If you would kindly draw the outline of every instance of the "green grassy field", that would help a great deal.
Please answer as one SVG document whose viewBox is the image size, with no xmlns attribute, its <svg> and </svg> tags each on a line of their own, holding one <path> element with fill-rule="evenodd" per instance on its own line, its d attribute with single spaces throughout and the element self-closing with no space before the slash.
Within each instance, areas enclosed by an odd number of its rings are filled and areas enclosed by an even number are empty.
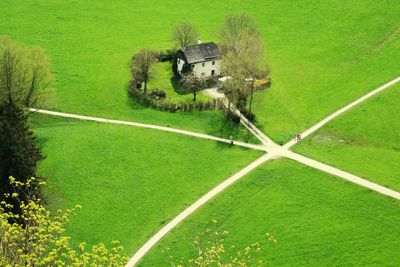
<svg viewBox="0 0 400 267">
<path fill-rule="evenodd" d="M 0 3 L 0 34 L 7 34 L 17 41 L 44 47 L 52 60 L 55 74 L 54 97 L 51 107 L 62 111 L 172 125 L 183 128 L 207 131 L 192 124 L 194 119 L 203 126 L 213 124 L 218 116 L 215 112 L 180 114 L 172 114 L 141 107 L 127 97 L 126 87 L 130 78 L 129 62 L 133 53 L 146 46 L 158 50 L 173 47 L 170 33 L 175 24 L 185 19 L 192 22 L 198 29 L 204 41 L 217 41 L 217 30 L 226 14 L 234 12 L 245 12 L 253 16 L 260 27 L 265 41 L 268 61 L 272 69 L 272 87 L 256 95 L 254 107 L 260 126 L 277 141 L 282 133 L 286 139 L 294 132 L 305 128 L 324 116 L 376 86 L 383 83 L 397 75 L 400 64 L 399 18 L 400 8 L 396 0 L 378 1 L 371 0 L 339 2 L 331 0 L 305 1 L 290 3 L 275 0 L 266 2 L 261 0 L 247 1 L 215 1 L 211 9 L 205 0 L 185 3 L 178 8 L 175 0 L 136 2 L 124 0 L 111 2 L 87 1 L 62 2 L 58 1 L 15 1 L 5 0 Z"/>
<path fill-rule="evenodd" d="M 68 226 L 68 234 L 72 236 L 75 242 L 85 241 L 91 244 L 98 242 L 108 243 L 112 240 L 120 240 L 130 254 L 152 234 L 190 204 L 214 186 L 259 156 L 261 152 L 247 150 L 211 141 L 146 129 L 44 117 L 36 119 L 35 133 L 47 159 L 41 163 L 39 174 L 48 178 L 47 196 L 51 209 L 66 208 L 81 204 L 83 208 Z"/>
<path fill-rule="evenodd" d="M 325 162 L 366 178 L 372 181 L 391 188 L 400 191 L 400 123 L 399 117 L 400 111 L 400 85 L 397 85 L 372 98 L 359 106 L 336 119 L 304 141 L 300 143 L 295 147 L 295 151 Z"/>
<path fill-rule="evenodd" d="M 168 256 L 162 253 L 166 247 L 170 247 L 170 253 L 179 259 L 181 256 L 190 258 L 194 251 L 193 238 L 207 228 L 222 231 L 227 230 L 229 234 L 225 244 L 226 248 L 234 245 L 241 249 L 255 242 L 260 242 L 263 247 L 261 254 L 266 265 L 277 266 L 363 266 L 367 265 L 386 266 L 396 266 L 400 264 L 400 258 L 398 253 L 400 228 L 399 202 L 336 178 L 287 160 L 278 160 L 266 163 L 209 203 L 168 235 L 162 242 L 146 256 L 141 266 L 168 266 Z M 277 241 L 276 245 L 267 240 L 266 233 L 272 234 Z M 214 219 L 218 221 L 217 227 L 211 227 L 205 223 Z"/>
<path fill-rule="evenodd" d="M 51 100 L 44 108 L 80 114 L 158 124 L 238 139 L 256 141 L 247 131 L 224 120 L 223 113 L 216 111 L 169 113 L 144 107 L 129 97 L 127 91 L 130 75 L 129 64 L 133 54 L 145 46 L 159 50 L 173 47 L 170 34 L 175 24 L 187 20 L 197 27 L 204 41 L 218 41 L 217 31 L 226 14 L 242 11 L 254 17 L 260 27 L 265 43 L 267 59 L 272 70 L 272 86 L 255 94 L 254 107 L 258 126 L 276 141 L 285 140 L 362 95 L 400 74 L 400 6 L 397 0 L 374 1 L 370 0 L 341 1 L 327 0 L 284 1 L 274 0 L 192 1 L 160 0 L 138 1 L 118 0 L 110 2 L 101 1 L 1 0 L 0 5 L 0 35 L 9 35 L 15 42 L 42 46 L 51 58 L 55 80 L 51 88 Z M 80 203 L 84 207 L 71 222 L 69 233 L 76 241 L 103 242 L 119 239 L 130 254 L 164 224 L 212 187 L 257 157 L 261 153 L 179 135 L 123 126 L 100 124 L 34 115 L 33 124 L 46 158 L 40 166 L 40 174 L 48 177 L 48 196 L 51 209 L 71 207 Z M 277 160 L 263 166 L 222 194 L 177 228 L 145 259 L 144 266 L 164 266 L 168 264 L 161 251 L 166 245 L 171 246 L 175 255 L 190 255 L 192 238 L 206 227 L 204 222 L 213 219 L 220 221 L 220 228 L 232 232 L 227 243 L 242 246 L 258 241 L 265 243 L 263 257 L 273 265 L 400 265 L 398 253 L 400 228 L 399 203 L 375 193 L 286 160 Z M 295 149 L 300 152 L 399 190 L 399 151 L 398 86 L 331 123 Z M 166 90 L 169 97 L 190 99 L 192 95 L 180 96 L 165 84 L 169 82 L 169 64 L 157 64 L 150 86 Z M 278 241 L 277 245 L 266 243 L 265 232 L 272 233 Z"/>
</svg>

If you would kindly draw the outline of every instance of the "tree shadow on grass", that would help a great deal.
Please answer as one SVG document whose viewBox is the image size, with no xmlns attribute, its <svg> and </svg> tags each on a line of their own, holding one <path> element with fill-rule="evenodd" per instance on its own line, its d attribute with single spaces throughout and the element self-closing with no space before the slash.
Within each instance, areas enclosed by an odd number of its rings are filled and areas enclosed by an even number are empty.
<svg viewBox="0 0 400 267">
<path fill-rule="evenodd" d="M 185 95 L 189 93 L 188 90 L 183 87 L 180 82 L 179 78 L 178 78 L 175 76 L 174 76 L 170 78 L 170 80 L 171 84 L 176 93 L 180 95 Z"/>
<path fill-rule="evenodd" d="M 258 143 L 258 140 L 255 140 L 255 137 L 240 124 L 235 123 L 230 120 L 230 119 L 225 117 L 215 116 L 210 124 L 211 125 L 213 126 L 208 129 L 208 134 L 218 136 L 225 138 L 229 138 L 228 139 L 232 137 L 233 140 L 238 140 L 250 143 Z"/>
<path fill-rule="evenodd" d="M 149 107 L 147 107 L 147 106 L 142 103 L 138 100 L 133 98 L 132 94 L 131 96 L 128 90 L 127 92 L 127 96 L 126 105 L 132 110 L 143 110 Z"/>
</svg>

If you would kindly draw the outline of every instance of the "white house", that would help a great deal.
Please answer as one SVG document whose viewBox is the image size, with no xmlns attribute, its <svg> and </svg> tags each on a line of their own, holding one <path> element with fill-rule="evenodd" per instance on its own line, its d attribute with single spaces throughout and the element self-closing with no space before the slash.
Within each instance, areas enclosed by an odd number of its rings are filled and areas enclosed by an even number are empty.
<svg viewBox="0 0 400 267">
<path fill-rule="evenodd" d="M 178 50 L 176 58 L 176 63 L 177 73 L 182 74 L 182 73 L 192 71 L 196 77 L 202 77 L 219 76 L 221 73 L 221 65 L 220 50 L 218 45 L 213 42 L 202 43 L 199 37 L 199 43 L 195 45 L 190 45 L 182 48 Z"/>
</svg>

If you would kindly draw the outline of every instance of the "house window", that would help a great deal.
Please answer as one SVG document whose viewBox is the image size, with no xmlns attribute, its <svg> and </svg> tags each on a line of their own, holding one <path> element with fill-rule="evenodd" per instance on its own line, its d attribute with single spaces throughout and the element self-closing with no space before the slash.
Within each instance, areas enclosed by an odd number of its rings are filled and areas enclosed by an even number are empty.
<svg viewBox="0 0 400 267">
<path fill-rule="evenodd" d="M 202 63 L 202 67 L 205 67 L 205 63 Z"/>
<path fill-rule="evenodd" d="M 201 76 L 204 77 L 205 75 L 204 71 L 202 74 L 201 72 Z"/>
<path fill-rule="evenodd" d="M 195 65 L 193 63 L 191 66 L 191 69 L 194 69 Z"/>
<path fill-rule="evenodd" d="M 215 75 L 215 70 L 212 70 L 211 73 L 211 75 Z"/>
<path fill-rule="evenodd" d="M 215 61 L 212 61 L 212 65 L 215 65 Z"/>
</svg>

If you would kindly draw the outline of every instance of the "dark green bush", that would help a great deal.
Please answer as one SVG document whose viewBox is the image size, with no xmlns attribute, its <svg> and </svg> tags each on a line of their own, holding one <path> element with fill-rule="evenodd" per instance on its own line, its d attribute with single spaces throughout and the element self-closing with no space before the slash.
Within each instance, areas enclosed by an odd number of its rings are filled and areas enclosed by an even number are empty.
<svg viewBox="0 0 400 267">
<path fill-rule="evenodd" d="M 151 90 L 150 94 L 153 98 L 160 99 L 165 99 L 166 97 L 166 92 L 164 90 L 158 89 L 155 89 Z"/>
</svg>

